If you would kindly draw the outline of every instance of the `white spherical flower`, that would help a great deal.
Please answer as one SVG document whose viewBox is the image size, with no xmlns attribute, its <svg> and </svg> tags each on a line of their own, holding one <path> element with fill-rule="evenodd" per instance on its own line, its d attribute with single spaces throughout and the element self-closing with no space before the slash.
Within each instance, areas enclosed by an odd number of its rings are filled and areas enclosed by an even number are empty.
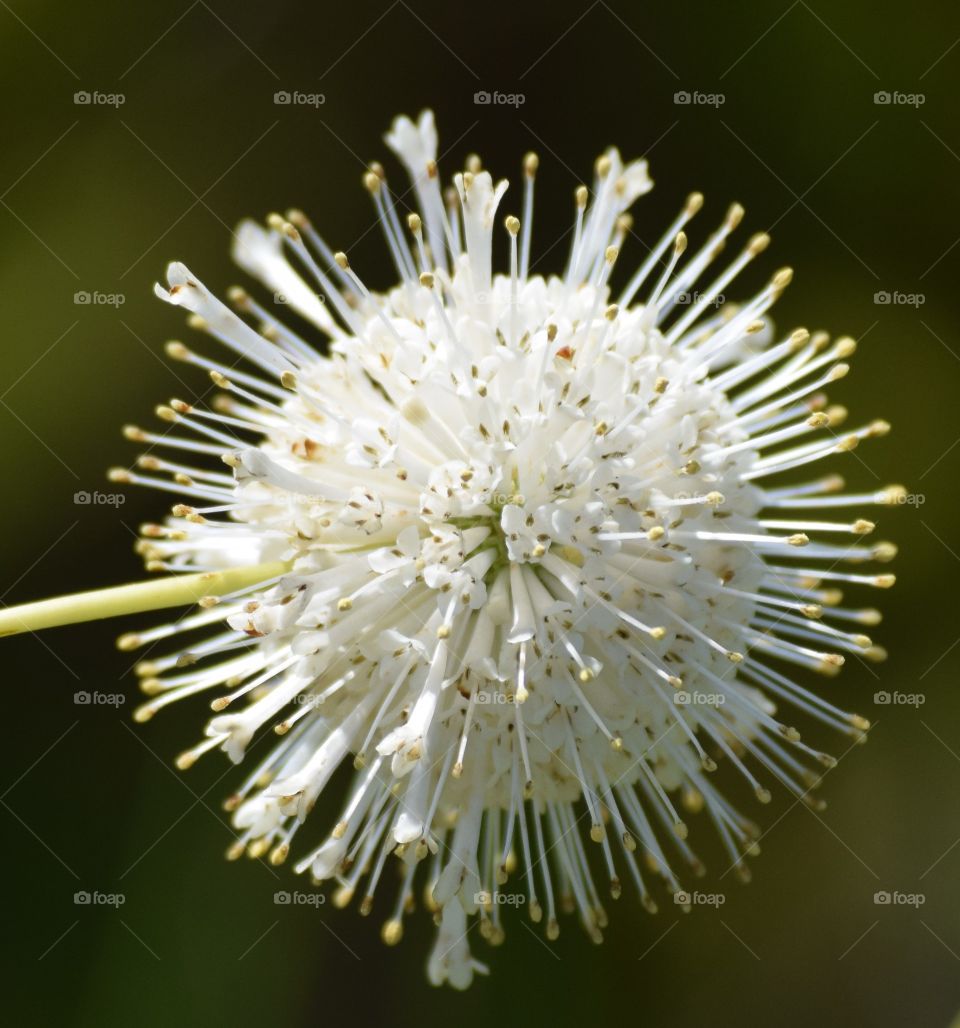
<svg viewBox="0 0 960 1028">
<path fill-rule="evenodd" d="M 647 910 L 681 892 L 683 876 L 702 872 L 683 817 L 703 810 L 742 877 L 759 832 L 725 797 L 712 774 L 723 757 L 765 803 L 774 779 L 805 801 L 832 758 L 804 743 L 792 720 L 799 713 L 859 739 L 869 726 L 794 682 L 793 669 L 834 674 L 848 653 L 879 660 L 883 653 L 861 630 L 880 615 L 839 605 L 841 584 L 888 587 L 893 576 L 843 568 L 893 556 L 891 544 L 866 545 L 867 520 L 828 520 L 841 508 L 898 501 L 899 489 L 845 496 L 835 474 L 786 484 L 781 476 L 886 432 L 884 422 L 838 432 L 844 411 L 828 406 L 823 388 L 844 375 L 855 343 L 800 329 L 779 336 L 766 315 L 792 276 L 785 268 L 745 304 L 724 302 L 730 282 L 770 241 L 760 233 L 713 272 L 744 212 L 737 204 L 699 246 L 688 247 L 686 228 L 703 204 L 696 192 L 616 296 L 610 276 L 633 241 L 628 206 L 652 187 L 644 160 L 625 164 L 613 148 L 597 159 L 592 185 L 576 190 L 576 219 L 564 273 L 545 277 L 531 272 L 531 227 L 537 158 L 525 159 L 519 219 L 501 212 L 506 189 L 473 159 L 442 193 L 432 113 L 415 123 L 398 117 L 386 139 L 411 175 L 419 213 L 402 214 L 379 164 L 365 176 L 400 281 L 384 295 L 369 291 L 343 254 L 333 254 L 300 211 L 238 228 L 235 256 L 281 307 L 236 288 L 225 307 L 184 264 L 171 264 L 161 298 L 190 312 L 190 322 L 234 352 L 221 361 L 170 343 L 170 355 L 209 372 L 219 392 L 210 405 L 174 401 L 159 410 L 169 432 L 126 431 L 150 446 L 137 471 L 114 476 L 173 491 L 181 500 L 167 524 L 146 526 L 142 547 L 152 570 L 209 573 L 223 595 L 203 599 L 198 614 L 120 640 L 124 648 L 183 635 L 168 655 L 144 659 L 142 721 L 181 697 L 213 696 L 205 740 L 178 758 L 181 768 L 215 748 L 237 763 L 265 731 L 278 735 L 228 803 L 239 835 L 231 854 L 267 855 L 278 865 L 298 842 L 297 870 L 336 884 L 334 902 L 384 910 L 383 939 L 398 942 L 404 917 L 422 899 L 439 927 L 428 977 L 463 989 L 483 966 L 471 953 L 471 925 L 491 944 L 502 941 L 512 905 L 556 938 L 560 910 L 573 912 L 596 942 L 607 920 L 602 897 L 634 889 Z M 347 761 L 357 769 L 338 816 L 326 830 L 309 814 L 334 773 Z M 308 338 L 279 318 L 285 304 L 326 339 Z M 509 247 L 509 270 L 493 273 L 493 248 Z"/>
</svg>

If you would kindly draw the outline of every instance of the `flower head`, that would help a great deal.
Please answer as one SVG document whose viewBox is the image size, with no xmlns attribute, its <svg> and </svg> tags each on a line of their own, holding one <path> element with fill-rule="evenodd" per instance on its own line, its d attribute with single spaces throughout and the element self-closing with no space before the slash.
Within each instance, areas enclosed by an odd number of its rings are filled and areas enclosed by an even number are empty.
<svg viewBox="0 0 960 1028">
<path fill-rule="evenodd" d="M 610 277 L 633 241 L 629 206 L 652 186 L 644 160 L 625 164 L 613 148 L 597 159 L 592 186 L 577 189 L 575 223 L 564 273 L 545 277 L 531 272 L 531 229 L 537 158 L 524 159 L 520 217 L 501 215 L 507 182 L 496 182 L 475 157 L 442 193 L 433 116 L 426 111 L 416 123 L 398 117 L 386 139 L 410 175 L 418 211 L 403 216 L 379 164 L 364 176 L 400 281 L 383 295 L 369 290 L 343 253 L 333 253 L 300 211 L 239 226 L 237 262 L 326 340 L 306 337 L 241 288 L 224 305 L 181 263 L 155 291 L 233 353 L 220 361 L 171 342 L 169 355 L 208 371 L 220 393 L 209 406 L 174 401 L 158 410 L 169 432 L 126 431 L 150 446 L 138 469 L 114 477 L 169 489 L 181 499 L 167 524 L 145 526 L 142 548 L 152 570 L 210 572 L 254 566 L 263 570 L 180 621 L 120 639 L 125 648 L 181 635 L 170 654 L 142 661 L 143 721 L 177 698 L 206 694 L 214 711 L 203 742 L 178 758 L 183 769 L 214 748 L 238 763 L 259 749 L 251 774 L 228 802 L 239 836 L 230 854 L 268 855 L 278 865 L 297 846 L 296 870 L 336 884 L 334 902 L 384 910 L 383 939 L 399 941 L 404 917 L 422 895 L 439 928 L 427 969 L 431 980 L 465 988 L 482 965 L 471 955 L 468 927 L 497 944 L 513 904 L 556 937 L 559 910 L 571 910 L 597 942 L 607 920 L 601 895 L 633 890 L 649 911 L 702 868 L 688 839 L 686 813 L 705 811 L 742 877 L 758 831 L 715 785 L 718 758 L 727 761 L 765 803 L 776 779 L 805 801 L 830 757 L 805 743 L 791 720 L 797 712 L 861 739 L 868 725 L 793 682 L 795 670 L 835 674 L 847 654 L 883 656 L 860 628 L 880 620 L 876 611 L 840 607 L 839 585 L 888 586 L 893 576 L 844 568 L 892 556 L 892 546 L 859 541 L 873 526 L 865 520 L 828 520 L 843 508 L 897 501 L 898 489 L 846 496 L 836 474 L 788 484 L 780 477 L 887 431 L 881 421 L 840 433 L 843 409 L 827 406 L 824 388 L 844 375 L 855 343 L 800 329 L 778 336 L 766 314 L 792 277 L 786 268 L 741 306 L 723 300 L 732 279 L 768 246 L 766 234 L 754 235 L 731 261 L 718 261 L 744 214 L 736 204 L 697 248 L 688 248 L 686 228 L 704 202 L 696 192 L 613 300 Z M 325 830 L 309 813 L 344 763 L 356 768 L 337 817 Z M 494 274 L 492 250 L 507 244 L 509 271 Z"/>
</svg>

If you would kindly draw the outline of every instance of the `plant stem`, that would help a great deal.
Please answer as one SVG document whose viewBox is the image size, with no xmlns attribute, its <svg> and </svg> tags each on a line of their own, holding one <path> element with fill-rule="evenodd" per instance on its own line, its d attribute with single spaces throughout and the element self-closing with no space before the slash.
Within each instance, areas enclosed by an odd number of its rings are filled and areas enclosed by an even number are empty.
<svg viewBox="0 0 960 1028">
<path fill-rule="evenodd" d="M 206 572 L 178 575 L 43 600 L 0 610 L 0 637 L 81 622 L 196 603 L 206 596 L 221 596 L 278 576 L 289 570 L 289 563 L 276 561 L 215 572 Z"/>
</svg>

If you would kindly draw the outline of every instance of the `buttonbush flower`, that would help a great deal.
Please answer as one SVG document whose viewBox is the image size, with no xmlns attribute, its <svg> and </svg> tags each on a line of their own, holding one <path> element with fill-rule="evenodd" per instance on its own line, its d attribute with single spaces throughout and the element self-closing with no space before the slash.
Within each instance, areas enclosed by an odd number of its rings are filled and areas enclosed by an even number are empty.
<svg viewBox="0 0 960 1028">
<path fill-rule="evenodd" d="M 422 904 L 438 926 L 427 975 L 462 989 L 483 966 L 472 954 L 476 934 L 497 945 L 512 917 L 529 917 L 553 940 L 566 911 L 599 943 L 609 898 L 629 890 L 652 913 L 661 901 L 687 903 L 682 883 L 702 872 L 686 819 L 709 820 L 742 878 L 759 830 L 725 795 L 720 760 L 765 804 L 776 781 L 805 802 L 833 758 L 802 740 L 795 715 L 861 740 L 870 726 L 794 680 L 799 673 L 836 674 L 847 654 L 880 660 L 884 653 L 862 630 L 880 621 L 876 610 L 842 606 L 841 587 L 889 587 L 894 579 L 871 565 L 893 557 L 892 544 L 863 542 L 873 524 L 844 510 L 901 501 L 901 487 L 849 495 L 837 474 L 789 477 L 889 430 L 883 421 L 843 430 L 844 409 L 828 405 L 824 389 L 844 376 L 856 343 L 800 328 L 778 335 L 767 313 L 792 278 L 786 267 L 742 305 L 724 300 L 734 278 L 769 246 L 767 234 L 753 234 L 731 260 L 722 257 L 745 212 L 733 204 L 716 228 L 688 247 L 688 226 L 704 203 L 695 192 L 652 249 L 636 241 L 628 208 L 653 187 L 646 164 L 610 149 L 597 159 L 591 186 L 579 186 L 566 263 L 560 274 L 534 274 L 531 261 L 536 155 L 524 158 L 517 216 L 501 214 L 507 190 L 475 158 L 442 190 L 433 115 L 396 119 L 385 140 L 409 173 L 413 188 L 397 197 L 378 163 L 364 176 L 398 279 L 385 293 L 370 290 L 344 253 L 333 253 L 300 210 L 239 226 L 234 256 L 274 301 L 236 287 L 225 305 L 181 262 L 155 291 L 223 349 L 168 343 L 169 356 L 208 373 L 217 395 L 160 406 L 161 431 L 127 427 L 127 437 L 147 447 L 135 470 L 113 471 L 114 481 L 152 486 L 177 496 L 170 520 L 143 527 L 141 548 L 149 570 L 177 573 L 154 583 L 35 605 L 3 614 L 5 630 L 200 600 L 193 614 L 120 638 L 122 650 L 151 646 L 138 667 L 147 701 L 135 715 L 144 722 L 178 699 L 206 699 L 213 712 L 202 741 L 177 759 L 183 770 L 212 749 L 253 767 L 227 802 L 238 836 L 228 855 L 265 856 L 332 885 L 333 903 L 381 913 L 385 942 L 398 942 L 406 915 Z M 326 826 L 311 811 L 330 784 L 343 802 Z M 630 249 L 639 257 L 616 290 L 610 280 Z M 508 252 L 506 272 L 494 273 L 493 248 Z"/>
</svg>

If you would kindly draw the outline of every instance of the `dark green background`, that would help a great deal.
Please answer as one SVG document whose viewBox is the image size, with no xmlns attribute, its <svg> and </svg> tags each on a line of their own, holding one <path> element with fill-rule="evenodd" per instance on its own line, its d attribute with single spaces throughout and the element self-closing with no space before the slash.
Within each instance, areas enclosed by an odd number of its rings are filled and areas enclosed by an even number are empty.
<svg viewBox="0 0 960 1028">
<path fill-rule="evenodd" d="M 232 836 L 218 805 L 239 774 L 214 755 L 181 777 L 170 760 L 199 736 L 205 704 L 183 704 L 145 726 L 131 726 L 134 684 L 113 637 L 151 618 L 67 629 L 3 642 L 2 768 L 4 1001 L 11 1022 L 82 1025 L 240 1023 L 316 1024 L 337 1016 L 353 1023 L 550 1023 L 947 1025 L 960 1006 L 960 740 L 957 631 L 960 326 L 956 301 L 960 227 L 960 130 L 956 121 L 960 17 L 955 4 L 797 3 L 706 4 L 325 4 L 208 2 L 60 4 L 7 0 L 0 5 L 0 296 L 3 302 L 1 599 L 7 604 L 139 577 L 132 532 L 168 507 L 166 496 L 129 489 L 122 508 L 75 506 L 74 491 L 104 489 L 103 469 L 134 458 L 118 427 L 131 420 L 151 424 L 154 403 L 205 388 L 205 380 L 162 362 L 163 340 L 186 333 L 178 313 L 152 299 L 151 284 L 176 257 L 219 290 L 240 278 L 228 260 L 229 230 L 242 216 L 302 205 L 372 285 L 387 285 L 391 270 L 360 179 L 364 161 L 386 155 L 380 137 L 395 112 L 436 109 L 449 176 L 475 150 L 496 173 L 515 177 L 524 150 L 541 153 L 535 257 L 567 230 L 573 189 L 601 147 L 616 142 L 627 157 L 648 152 L 656 189 L 635 208 L 637 236 L 652 244 L 691 188 L 703 189 L 709 204 L 693 239 L 735 198 L 746 204 L 750 229 L 773 228 L 774 246 L 744 291 L 787 262 L 798 275 L 775 313 L 782 328 L 804 325 L 863 338 L 851 375 L 834 394 L 858 423 L 880 414 L 895 422 L 894 433 L 843 459 L 852 485 L 866 489 L 901 480 L 924 504 L 878 511 L 879 535 L 901 545 L 896 590 L 873 597 L 888 613 L 876 635 L 892 653 L 881 667 L 850 662 L 841 677 L 818 685 L 877 722 L 868 745 L 847 754 L 822 790 L 831 806 L 819 817 L 781 794 L 761 811 L 725 780 L 768 829 L 751 887 L 733 883 L 705 825 L 692 825 L 726 905 L 680 917 L 668 901 L 653 919 L 624 894 L 603 947 L 592 947 L 571 922 L 549 948 L 515 919 L 504 947 L 489 954 L 494 973 L 466 995 L 430 989 L 423 974 L 430 927 L 415 918 L 400 949 L 382 947 L 377 916 L 275 907 L 273 891 L 300 885 L 289 870 L 221 859 Z M 127 693 L 122 711 L 74 705 L 76 689 Z M 121 911 L 73 905 L 75 890 L 123 891 Z M 277 89 L 325 93 L 320 110 L 274 106 Z M 474 106 L 477 89 L 525 93 L 522 109 Z M 876 890 L 924 893 L 921 909 L 875 906 Z M 74 91 L 123 92 L 122 108 L 75 106 Z M 922 708 L 875 706 L 874 691 L 923 692 Z M 675 105 L 676 90 L 724 93 L 720 109 Z M 76 290 L 125 294 L 123 308 L 76 306 Z M 923 107 L 874 105 L 876 90 L 924 93 Z M 921 308 L 876 305 L 877 290 L 924 294 Z M 645 251 L 635 240 L 620 259 L 625 267 Z M 561 247 L 541 267 L 560 267 Z M 503 209 L 517 211 L 516 186 Z"/>
</svg>

